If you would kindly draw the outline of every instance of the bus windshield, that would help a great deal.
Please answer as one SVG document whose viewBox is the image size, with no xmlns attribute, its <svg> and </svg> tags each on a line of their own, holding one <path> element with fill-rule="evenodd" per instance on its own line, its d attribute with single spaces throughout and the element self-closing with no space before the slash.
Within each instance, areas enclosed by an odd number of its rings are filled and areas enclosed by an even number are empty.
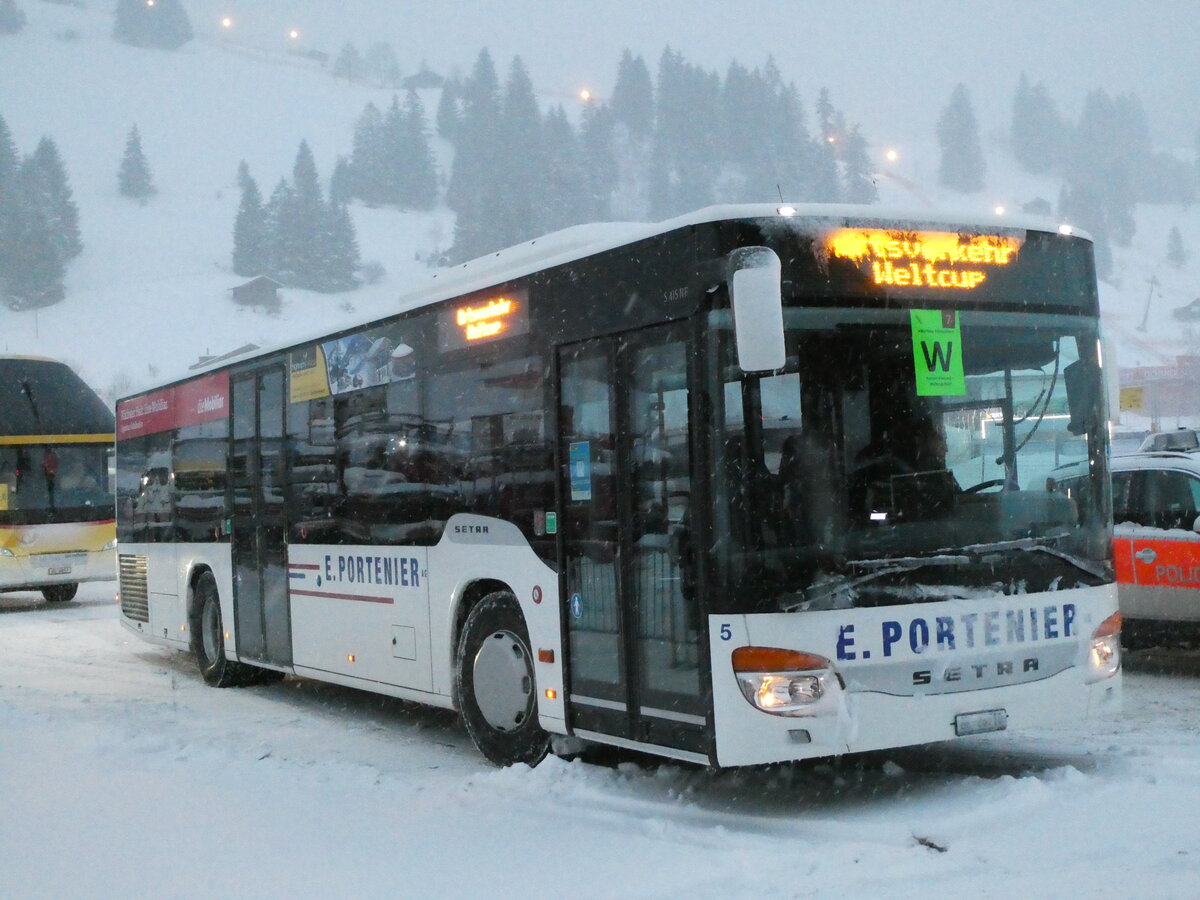
<svg viewBox="0 0 1200 900">
<path fill-rule="evenodd" d="M 1106 442 L 1095 321 L 1079 316 L 969 310 L 960 311 L 790 309 L 786 311 L 787 367 L 771 374 L 748 376 L 738 368 L 728 310 L 711 312 L 712 394 L 720 405 L 710 449 L 714 472 L 713 546 L 722 589 L 708 601 L 712 610 L 740 612 L 847 608 L 1064 589 L 1110 583 Z M 1047 477 L 1057 464 L 1087 458 L 1095 488 L 1080 502 L 1054 490 Z M 916 340 L 921 315 L 944 327 L 942 342 Z"/>
<path fill-rule="evenodd" d="M 108 461 L 111 447 L 107 445 L 69 443 L 65 444 L 0 445 L 0 523 L 16 525 L 63 521 L 96 521 L 113 518 L 113 498 L 109 485 Z"/>
</svg>

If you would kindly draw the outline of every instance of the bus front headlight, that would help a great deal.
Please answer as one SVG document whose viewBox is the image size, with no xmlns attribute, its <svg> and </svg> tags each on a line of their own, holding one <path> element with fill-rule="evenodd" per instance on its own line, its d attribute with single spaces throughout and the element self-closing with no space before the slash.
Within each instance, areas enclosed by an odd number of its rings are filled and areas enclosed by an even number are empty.
<svg viewBox="0 0 1200 900">
<path fill-rule="evenodd" d="M 1103 621 L 1093 633 L 1088 658 L 1088 682 L 1099 681 L 1117 674 L 1121 666 L 1121 642 L 1120 637 L 1123 622 L 1121 612 L 1115 612 Z"/>
<path fill-rule="evenodd" d="M 825 678 L 830 674 L 831 662 L 826 658 L 813 654 L 775 648 L 743 647 L 735 649 L 732 656 L 733 669 L 743 696 L 759 710 L 776 715 L 794 716 L 807 714 L 826 694 Z"/>
</svg>

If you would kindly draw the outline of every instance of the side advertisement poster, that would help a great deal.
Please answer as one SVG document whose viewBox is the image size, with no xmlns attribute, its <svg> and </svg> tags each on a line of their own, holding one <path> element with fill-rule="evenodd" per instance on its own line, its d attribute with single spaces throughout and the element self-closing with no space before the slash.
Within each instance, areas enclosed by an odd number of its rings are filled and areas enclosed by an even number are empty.
<svg viewBox="0 0 1200 900">
<path fill-rule="evenodd" d="M 226 418 L 229 410 L 229 378 L 227 372 L 219 372 L 182 384 L 123 400 L 117 404 L 117 439 L 122 440 Z"/>
<path fill-rule="evenodd" d="M 416 373 L 415 351 L 402 338 L 400 326 L 387 326 L 291 351 L 289 359 L 290 379 L 290 402 L 296 403 L 344 393 L 354 390 L 414 378 Z"/>
</svg>

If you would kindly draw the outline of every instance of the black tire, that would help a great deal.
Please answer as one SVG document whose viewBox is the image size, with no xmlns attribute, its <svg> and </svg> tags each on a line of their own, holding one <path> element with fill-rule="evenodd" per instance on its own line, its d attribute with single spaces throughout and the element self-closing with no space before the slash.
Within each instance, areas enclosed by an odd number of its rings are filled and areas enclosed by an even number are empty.
<svg viewBox="0 0 1200 900">
<path fill-rule="evenodd" d="M 76 595 L 79 586 L 76 582 L 71 584 L 49 585 L 41 588 L 41 592 L 45 600 L 52 603 L 61 603 L 71 601 Z"/>
<path fill-rule="evenodd" d="M 227 659 L 224 650 L 224 633 L 220 607 L 219 594 L 215 579 L 211 572 L 207 571 L 201 574 L 195 586 L 190 626 L 191 630 L 191 649 L 196 658 L 201 675 L 208 686 L 225 687 L 245 683 L 248 673 L 247 667 Z"/>
<path fill-rule="evenodd" d="M 487 595 L 469 612 L 460 637 L 456 658 L 455 702 L 469 735 L 482 756 L 501 767 L 521 763 L 534 766 L 544 758 L 549 748 L 549 735 L 538 725 L 536 676 L 526 626 L 517 601 L 511 592 L 501 591 Z"/>
</svg>

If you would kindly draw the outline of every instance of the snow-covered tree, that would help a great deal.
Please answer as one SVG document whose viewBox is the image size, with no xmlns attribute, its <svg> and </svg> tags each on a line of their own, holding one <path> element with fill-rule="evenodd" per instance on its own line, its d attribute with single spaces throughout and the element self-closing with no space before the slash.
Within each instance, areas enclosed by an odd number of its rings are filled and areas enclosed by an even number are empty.
<svg viewBox="0 0 1200 900">
<path fill-rule="evenodd" d="M 401 180 L 400 204 L 403 208 L 422 210 L 432 209 L 437 202 L 438 190 L 438 176 L 435 158 L 430 142 L 426 113 L 419 96 L 413 88 L 406 92 L 403 116 L 402 145 L 405 162 L 404 176 Z"/>
<path fill-rule="evenodd" d="M 879 202 L 878 190 L 874 179 L 873 168 L 868 153 L 868 145 L 857 124 L 848 129 L 843 146 L 844 171 L 843 176 L 844 181 L 843 200 L 848 203 L 867 204 Z"/>
<path fill-rule="evenodd" d="M 22 167 L 29 170 L 30 183 L 29 188 L 36 191 L 41 203 L 41 210 L 52 233 L 61 258 L 65 262 L 79 255 L 83 248 L 80 231 L 78 209 L 75 203 L 66 170 L 54 139 L 47 136 L 40 140 L 34 152 Z"/>
<path fill-rule="evenodd" d="M 470 77 L 464 82 L 461 97 L 461 110 L 455 143 L 456 153 L 445 197 L 446 203 L 456 214 L 454 244 L 448 254 L 450 261 L 460 261 L 472 258 L 497 247 L 490 232 L 491 223 L 488 218 L 492 210 L 499 208 L 497 188 L 492 177 L 492 152 L 498 129 L 500 113 L 500 88 L 493 61 L 485 47 L 478 56 Z"/>
<path fill-rule="evenodd" d="M 456 79 L 447 79 L 443 85 L 435 115 L 436 132 L 439 137 L 452 143 L 456 143 L 461 117 L 459 105 L 462 88 L 461 82 Z"/>
<path fill-rule="evenodd" d="M 985 185 L 986 167 L 981 147 L 977 122 L 969 94 L 965 86 L 959 83 L 954 89 L 948 103 L 939 117 L 937 125 L 937 136 L 941 153 L 938 176 L 938 182 L 942 186 L 961 193 L 969 193 L 982 190 Z"/>
<path fill-rule="evenodd" d="M 152 4 L 142 0 L 117 0 L 113 32 L 113 39 L 133 46 L 176 50 L 194 38 L 190 21 L 179 0 L 156 0 Z"/>
<path fill-rule="evenodd" d="M 0 294 L 7 305 L 14 309 L 36 308 L 59 302 L 64 296 L 65 261 L 61 248 L 61 237 L 47 213 L 41 174 L 31 156 L 26 159 L 5 186 L 4 199 L 0 213 Z"/>
<path fill-rule="evenodd" d="M 157 192 L 142 147 L 138 127 L 134 125 L 128 134 L 124 153 L 118 170 L 118 188 L 121 195 L 143 203 Z"/>
<path fill-rule="evenodd" d="M 26 16 L 22 9 L 16 4 L 15 0 L 0 0 L 0 34 L 14 34 L 22 30 L 26 23 Z"/>
<path fill-rule="evenodd" d="M 656 90 L 656 127 L 649 188 L 651 215 L 666 218 L 713 202 L 713 188 L 717 180 L 719 165 L 716 143 L 720 89 L 720 77 L 686 62 L 680 53 L 667 47 L 660 60 Z"/>
<path fill-rule="evenodd" d="M 652 78 L 644 60 L 640 55 L 635 56 L 627 49 L 622 52 L 612 95 L 609 104 L 615 124 L 623 127 L 634 140 L 646 140 L 652 135 L 654 124 L 654 102 Z"/>
<path fill-rule="evenodd" d="M 242 193 L 235 221 L 233 242 L 232 267 L 236 274 L 246 277 L 251 277 L 271 272 L 271 241 L 267 215 L 260 190 L 243 160 L 239 167 L 239 181 Z"/>
<path fill-rule="evenodd" d="M 1023 71 L 1020 76 L 1014 98 L 1010 134 L 1010 143 L 1014 159 L 1029 173 L 1044 174 L 1058 170 L 1062 167 L 1066 141 L 1067 127 L 1043 83 L 1031 84 Z"/>
<path fill-rule="evenodd" d="M 1186 251 L 1180 230 L 1177 226 L 1173 226 L 1170 230 L 1168 237 L 1166 257 L 1168 263 L 1176 268 L 1180 268 L 1188 261 L 1188 255 Z"/>
<path fill-rule="evenodd" d="M 349 42 L 344 45 L 334 61 L 332 72 L 335 77 L 343 78 L 349 80 L 356 80 L 362 78 L 366 70 L 364 61 L 355 44 Z"/>
<path fill-rule="evenodd" d="M 11 133 L 3 116 L 0 114 L 0 191 L 6 181 L 15 177 L 20 164 L 20 157 Z"/>
<path fill-rule="evenodd" d="M 330 202 L 326 207 L 322 225 L 320 266 L 311 288 L 324 292 L 337 292 L 351 290 L 358 285 L 355 274 L 360 262 L 359 250 L 354 224 L 344 203 Z"/>
</svg>

